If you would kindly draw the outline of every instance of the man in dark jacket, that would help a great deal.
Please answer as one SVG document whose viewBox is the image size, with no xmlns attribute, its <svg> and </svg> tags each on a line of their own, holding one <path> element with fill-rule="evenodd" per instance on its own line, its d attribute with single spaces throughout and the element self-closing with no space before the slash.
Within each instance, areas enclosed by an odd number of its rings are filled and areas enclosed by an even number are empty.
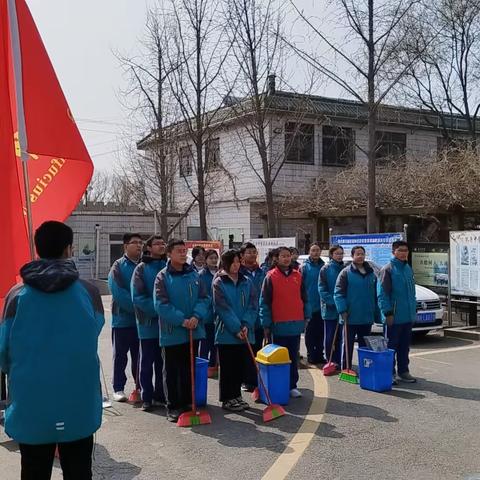
<svg viewBox="0 0 480 480">
<path fill-rule="evenodd" d="M 70 259 L 72 253 L 73 233 L 70 227 L 60 222 L 50 221 L 41 225 L 35 233 L 35 245 L 39 259 L 26 264 L 20 272 L 24 283 L 15 286 L 8 294 L 0 324 L 0 369 L 8 374 L 8 404 L 5 416 L 5 432 L 20 444 L 22 480 L 50 479 L 56 446 L 58 446 L 64 479 L 92 479 L 92 464 L 93 434 L 101 427 L 102 399 L 97 349 L 99 335 L 104 324 L 104 313 L 100 295 L 96 287 L 80 279 L 74 263 Z M 37 396 L 34 392 L 49 392 Z"/>
</svg>

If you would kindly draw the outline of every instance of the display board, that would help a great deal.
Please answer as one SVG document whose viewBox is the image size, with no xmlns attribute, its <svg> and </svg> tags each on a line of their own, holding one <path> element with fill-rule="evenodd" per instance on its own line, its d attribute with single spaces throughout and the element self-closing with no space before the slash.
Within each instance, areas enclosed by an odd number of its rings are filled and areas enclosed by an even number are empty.
<svg viewBox="0 0 480 480">
<path fill-rule="evenodd" d="M 464 231 L 462 232 L 450 232 L 450 276 L 451 294 L 456 295 L 480 297 L 479 273 L 480 267 L 479 259 L 480 245 L 480 231 Z"/>
<path fill-rule="evenodd" d="M 365 248 L 367 260 L 371 260 L 381 267 L 388 263 L 392 257 L 392 243 L 395 241 L 404 239 L 404 233 L 380 233 L 378 234 L 363 234 L 341 235 L 332 235 L 330 241 L 331 245 L 339 245 L 344 248 L 346 256 L 350 256 L 351 248 L 355 246 L 361 246 Z"/>
<path fill-rule="evenodd" d="M 412 268 L 414 272 L 416 283 L 428 287 L 432 287 L 436 289 L 446 289 L 448 286 L 448 244 L 439 244 L 433 243 L 431 244 L 420 244 L 412 245 L 411 260 L 412 258 Z"/>
<path fill-rule="evenodd" d="M 296 247 L 296 237 L 282 237 L 278 238 L 262 238 L 250 239 L 246 242 L 251 242 L 256 246 L 258 253 L 258 260 L 260 264 L 264 261 L 269 251 L 273 249 L 281 246 L 292 247 Z"/>
</svg>

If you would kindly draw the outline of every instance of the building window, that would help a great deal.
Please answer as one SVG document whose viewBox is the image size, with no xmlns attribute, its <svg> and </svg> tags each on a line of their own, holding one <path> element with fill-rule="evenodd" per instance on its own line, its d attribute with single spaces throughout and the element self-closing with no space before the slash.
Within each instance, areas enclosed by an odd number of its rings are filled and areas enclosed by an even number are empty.
<svg viewBox="0 0 480 480">
<path fill-rule="evenodd" d="M 389 160 L 393 160 L 400 159 L 405 156 L 406 150 L 406 134 L 393 132 L 377 131 L 375 135 L 376 144 L 375 157 L 379 164 L 384 164 Z"/>
<path fill-rule="evenodd" d="M 220 145 L 219 138 L 208 139 L 205 145 L 205 171 L 212 171 L 220 167 Z"/>
<path fill-rule="evenodd" d="M 355 159 L 355 147 L 354 132 L 352 128 L 345 128 L 333 126 L 322 126 L 322 164 L 325 166 L 330 166 L 345 167 L 353 164 Z"/>
<path fill-rule="evenodd" d="M 180 147 L 179 152 L 179 172 L 181 177 L 184 177 L 192 175 L 193 153 L 190 145 Z"/>
<path fill-rule="evenodd" d="M 304 124 L 289 122 L 285 124 L 285 147 L 286 157 L 285 161 L 288 163 L 314 165 L 314 124 Z"/>
</svg>

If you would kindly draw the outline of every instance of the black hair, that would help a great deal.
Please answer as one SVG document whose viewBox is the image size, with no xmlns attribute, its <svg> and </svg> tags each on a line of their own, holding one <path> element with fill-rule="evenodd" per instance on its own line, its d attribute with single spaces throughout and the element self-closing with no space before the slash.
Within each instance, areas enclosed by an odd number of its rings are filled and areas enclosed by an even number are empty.
<svg viewBox="0 0 480 480">
<path fill-rule="evenodd" d="M 292 255 L 295 253 L 299 254 L 299 250 L 295 247 L 289 247 L 289 250 Z"/>
<path fill-rule="evenodd" d="M 329 249 L 329 258 L 332 258 L 333 256 L 333 254 L 336 250 L 341 249 L 343 251 L 344 251 L 343 247 L 337 244 L 336 245 L 332 245 Z"/>
<path fill-rule="evenodd" d="M 243 256 L 246 250 L 249 249 L 253 249 L 257 250 L 255 245 L 254 244 L 250 242 L 245 242 L 240 248 L 240 254 Z"/>
<path fill-rule="evenodd" d="M 203 253 L 205 254 L 205 248 L 201 246 L 194 246 L 192 250 L 192 258 L 195 259 L 195 258 L 198 254 Z"/>
<path fill-rule="evenodd" d="M 207 260 L 209 256 L 216 255 L 218 257 L 219 257 L 218 252 L 214 249 L 210 249 L 205 252 L 205 260 Z"/>
<path fill-rule="evenodd" d="M 34 241 L 37 253 L 40 258 L 51 259 L 56 259 L 61 258 L 66 248 L 73 244 L 73 231 L 69 226 L 61 222 L 55 221 L 46 221 L 40 225 L 35 232 L 34 237 Z"/>
<path fill-rule="evenodd" d="M 406 241 L 400 240 L 398 240 L 392 243 L 392 252 L 399 248 L 404 246 L 408 248 L 410 250 L 409 245 Z"/>
<path fill-rule="evenodd" d="M 238 258 L 240 261 L 240 252 L 234 249 L 230 249 L 228 250 L 222 254 L 221 259 L 221 268 L 227 273 L 229 273 L 231 265 L 233 264 L 235 258 Z"/>
<path fill-rule="evenodd" d="M 185 242 L 183 240 L 179 239 L 174 239 L 174 238 L 168 241 L 166 251 L 170 254 L 173 250 L 175 246 L 185 246 Z"/>
<path fill-rule="evenodd" d="M 366 251 L 364 247 L 362 246 L 357 246 L 359 245 L 355 246 L 351 249 L 351 256 L 353 257 L 356 250 L 360 249 L 363 250 L 364 253 L 366 253 Z"/>
<path fill-rule="evenodd" d="M 124 245 L 129 244 L 133 237 L 134 238 L 138 238 L 142 239 L 142 236 L 138 233 L 125 233 L 123 236 L 123 243 Z"/>
<path fill-rule="evenodd" d="M 151 247 L 153 243 L 154 240 L 164 240 L 164 238 L 160 235 L 153 235 L 149 237 L 146 242 L 146 246 Z"/>
<path fill-rule="evenodd" d="M 292 247 L 281 246 L 276 249 L 277 251 L 277 252 L 276 256 L 278 257 L 280 255 L 281 251 L 287 251 L 291 254 L 292 253 L 291 248 Z"/>
</svg>

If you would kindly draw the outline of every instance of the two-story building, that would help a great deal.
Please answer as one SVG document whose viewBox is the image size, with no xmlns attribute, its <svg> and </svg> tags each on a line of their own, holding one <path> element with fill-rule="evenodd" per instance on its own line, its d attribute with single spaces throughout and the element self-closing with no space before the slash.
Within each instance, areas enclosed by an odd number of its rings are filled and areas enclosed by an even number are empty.
<svg viewBox="0 0 480 480">
<path fill-rule="evenodd" d="M 319 219 L 312 215 L 300 214 L 290 207 L 283 207 L 283 200 L 293 193 L 311 191 L 315 180 L 320 177 L 327 178 L 356 163 L 367 161 L 367 107 L 355 101 L 277 91 L 270 81 L 270 91 L 263 96 L 267 126 L 266 130 L 269 160 L 279 167 L 273 190 L 278 210 L 279 236 L 297 236 L 303 239 L 307 233 L 311 239 L 328 240 L 328 226 L 333 222 L 337 233 L 365 232 L 365 219 L 363 215 L 343 221 L 332 219 Z M 217 113 L 217 120 L 212 123 L 211 133 L 204 143 L 205 162 L 208 173 L 207 199 L 208 207 L 207 223 L 211 238 L 228 241 L 228 236 L 233 234 L 235 241 L 266 236 L 266 219 L 265 188 L 262 182 L 262 165 L 256 144 L 249 132 L 248 109 L 229 103 Z M 379 162 L 388 157 L 419 158 L 436 152 L 444 146 L 439 119 L 436 115 L 420 110 L 381 105 L 377 114 L 377 147 L 376 156 Z M 196 184 L 193 146 L 186 137 L 181 137 L 176 150 L 178 169 L 174 192 L 175 203 L 187 205 Z M 188 239 L 200 239 L 198 211 L 193 208 L 187 218 Z M 459 117 L 452 117 L 451 129 L 461 137 L 466 135 L 466 126 Z M 149 135 L 138 143 L 138 149 L 148 151 L 153 136 Z"/>
</svg>

